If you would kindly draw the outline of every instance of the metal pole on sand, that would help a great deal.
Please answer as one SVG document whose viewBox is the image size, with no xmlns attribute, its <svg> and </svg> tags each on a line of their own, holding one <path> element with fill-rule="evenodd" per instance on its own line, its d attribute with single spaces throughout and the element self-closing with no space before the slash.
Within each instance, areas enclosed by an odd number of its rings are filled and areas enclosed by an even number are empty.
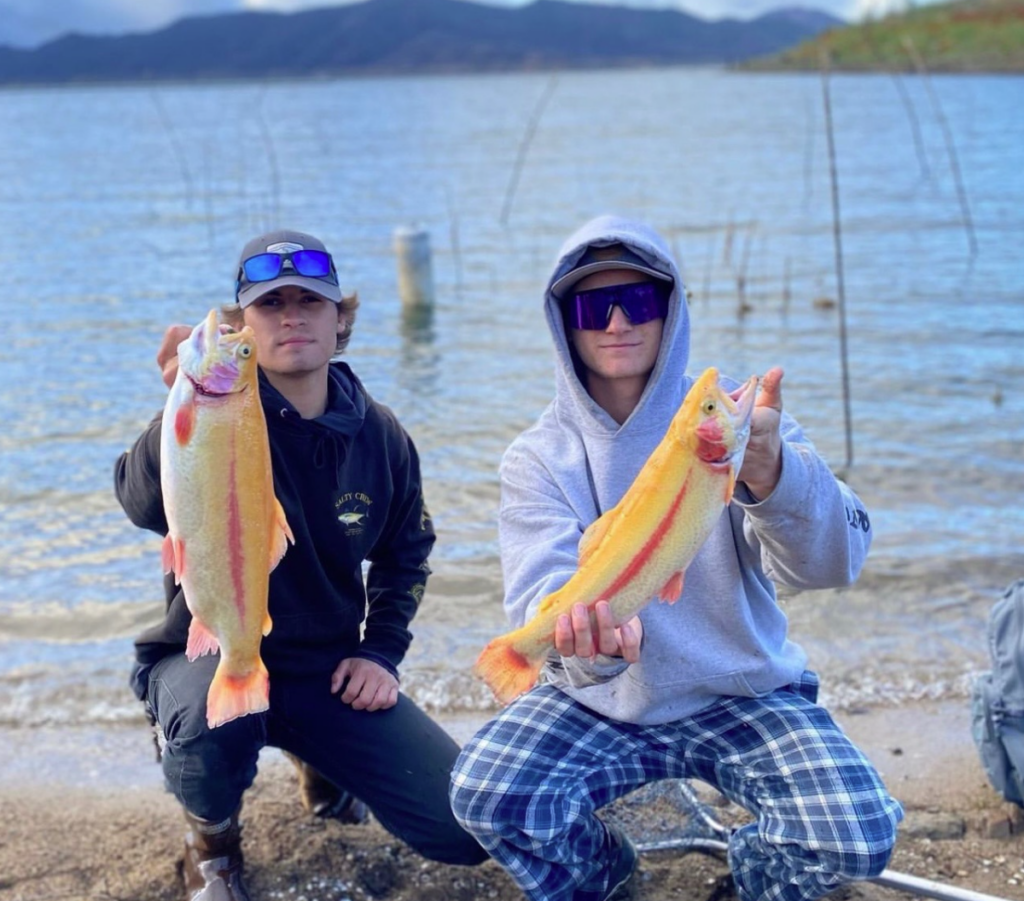
<svg viewBox="0 0 1024 901">
<path fill-rule="evenodd" d="M 639 843 L 635 846 L 640 853 L 677 850 L 687 853 L 695 851 L 722 858 L 727 854 L 730 830 L 716 819 L 697 795 L 687 780 L 680 780 L 677 784 L 683 801 L 694 823 L 703 834 L 646 843 Z M 870 881 L 881 885 L 939 901 L 1010 901 L 1010 899 L 1002 898 L 886 869 L 881 874 Z"/>
</svg>

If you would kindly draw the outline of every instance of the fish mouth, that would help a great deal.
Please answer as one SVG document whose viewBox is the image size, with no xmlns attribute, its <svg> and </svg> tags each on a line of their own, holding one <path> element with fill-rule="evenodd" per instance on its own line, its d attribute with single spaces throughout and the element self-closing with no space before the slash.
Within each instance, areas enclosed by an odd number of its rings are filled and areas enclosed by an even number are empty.
<svg viewBox="0 0 1024 901">
<path fill-rule="evenodd" d="M 213 390 L 203 385 L 202 383 L 191 376 L 187 376 L 195 393 L 204 397 L 213 399 L 224 398 L 232 394 L 237 394 L 248 390 L 248 385 L 241 385 L 238 390 L 221 392 Z"/>
<path fill-rule="evenodd" d="M 734 419 L 737 430 L 741 430 L 749 425 L 755 403 L 759 381 L 756 375 L 750 378 L 745 384 L 729 395 L 736 405 L 736 411 Z"/>
<path fill-rule="evenodd" d="M 700 454 L 703 463 L 715 471 L 721 472 L 730 469 L 737 454 L 732 451 L 728 451 L 718 457 L 710 457 Z"/>
<path fill-rule="evenodd" d="M 200 382 L 188 375 L 189 382 L 196 393 L 205 397 L 216 398 L 227 396 L 225 392 L 219 392 L 213 391 L 207 388 Z"/>
</svg>

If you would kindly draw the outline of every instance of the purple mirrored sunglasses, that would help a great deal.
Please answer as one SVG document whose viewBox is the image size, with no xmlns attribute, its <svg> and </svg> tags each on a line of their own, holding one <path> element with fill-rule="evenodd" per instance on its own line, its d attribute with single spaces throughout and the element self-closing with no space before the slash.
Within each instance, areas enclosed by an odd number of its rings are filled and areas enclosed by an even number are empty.
<svg viewBox="0 0 1024 901">
<path fill-rule="evenodd" d="M 639 325 L 657 318 L 666 318 L 671 285 L 660 282 L 639 282 L 629 284 L 608 286 L 575 293 L 566 298 L 562 306 L 566 324 L 573 328 L 588 330 L 605 330 L 610 322 L 613 308 L 619 306 L 632 325 Z"/>
</svg>

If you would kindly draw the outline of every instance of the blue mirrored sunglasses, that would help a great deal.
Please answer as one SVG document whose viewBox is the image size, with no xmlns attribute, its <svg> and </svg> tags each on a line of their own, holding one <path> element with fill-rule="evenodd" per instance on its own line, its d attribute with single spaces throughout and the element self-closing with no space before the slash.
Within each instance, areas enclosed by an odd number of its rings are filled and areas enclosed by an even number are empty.
<svg viewBox="0 0 1024 901">
<path fill-rule="evenodd" d="M 671 289 L 667 283 L 641 282 L 597 288 L 572 294 L 562 305 L 566 323 L 572 328 L 588 330 L 603 330 L 608 327 L 614 306 L 619 306 L 632 325 L 639 325 L 657 318 L 666 318 L 668 310 L 668 302 Z"/>
<path fill-rule="evenodd" d="M 326 251 L 304 249 L 287 253 L 261 253 L 248 258 L 242 263 L 238 278 L 241 283 L 243 278 L 249 282 L 264 282 L 278 277 L 284 269 L 285 262 L 289 262 L 296 273 L 303 276 L 324 279 L 333 284 L 338 284 L 331 256 Z"/>
</svg>

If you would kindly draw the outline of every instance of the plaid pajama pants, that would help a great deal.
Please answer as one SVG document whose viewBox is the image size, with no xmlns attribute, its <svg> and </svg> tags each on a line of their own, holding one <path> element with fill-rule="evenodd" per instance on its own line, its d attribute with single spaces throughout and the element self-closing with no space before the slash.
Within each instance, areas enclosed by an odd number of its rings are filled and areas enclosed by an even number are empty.
<svg viewBox="0 0 1024 901">
<path fill-rule="evenodd" d="M 874 768 L 816 702 L 818 678 L 808 671 L 798 682 L 760 698 L 727 697 L 686 719 L 652 727 L 612 721 L 582 706 L 551 685 L 542 685 L 520 698 L 480 730 L 464 748 L 453 769 L 450 797 L 456 818 L 508 872 L 531 901 L 601 901 L 608 891 L 608 835 L 595 811 L 644 784 L 661 779 L 699 778 L 757 817 L 730 836 L 729 863 L 741 901 L 812 901 L 846 882 L 878 876 L 889 859 L 903 810 L 886 790 Z"/>
</svg>

